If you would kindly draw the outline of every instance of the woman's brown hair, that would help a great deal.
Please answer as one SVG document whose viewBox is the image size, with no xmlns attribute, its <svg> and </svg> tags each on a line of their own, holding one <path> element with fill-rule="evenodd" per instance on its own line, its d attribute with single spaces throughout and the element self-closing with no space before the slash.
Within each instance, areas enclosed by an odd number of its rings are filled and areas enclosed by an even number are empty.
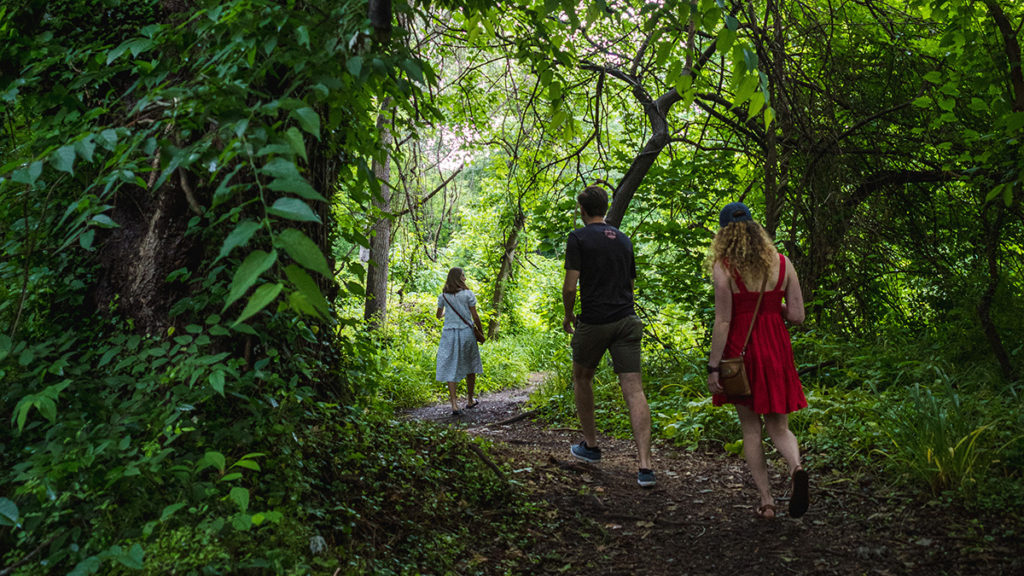
<svg viewBox="0 0 1024 576">
<path fill-rule="evenodd" d="M 459 267 L 452 267 L 449 271 L 446 281 L 443 288 L 443 293 L 454 294 L 462 290 L 468 290 L 468 286 L 466 285 L 465 276 L 463 269 Z"/>
<path fill-rule="evenodd" d="M 737 271 L 742 278 L 760 280 L 768 277 L 772 266 L 778 259 L 778 252 L 767 232 L 759 223 L 750 220 L 731 223 L 719 229 L 712 243 L 707 260 L 709 271 L 720 261 L 730 272 Z"/>
</svg>

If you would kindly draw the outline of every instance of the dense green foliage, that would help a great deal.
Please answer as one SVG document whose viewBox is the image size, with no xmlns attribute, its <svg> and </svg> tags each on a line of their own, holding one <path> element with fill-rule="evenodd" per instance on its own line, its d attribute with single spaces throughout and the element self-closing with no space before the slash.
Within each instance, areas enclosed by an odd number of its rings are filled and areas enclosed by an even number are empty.
<svg viewBox="0 0 1024 576">
<path fill-rule="evenodd" d="M 740 453 L 735 415 L 710 406 L 703 380 L 712 298 L 703 262 L 723 202 L 744 198 L 797 266 L 809 303 L 809 323 L 792 331 L 810 407 L 791 418 L 812 467 L 852 474 L 884 469 L 886 480 L 925 495 L 955 495 L 969 505 L 1019 510 L 1024 489 L 1024 414 L 1020 409 L 1024 332 L 1024 192 L 1024 78 L 1021 74 L 1021 6 L 1003 1 L 931 0 L 799 4 L 705 0 L 648 3 L 533 0 L 500 7 L 475 1 L 393 4 L 391 32 L 373 27 L 366 2 L 31 0 L 0 5 L 0 469 L 0 569 L 20 573 L 223 573 L 239 571 L 377 573 L 445 572 L 485 522 L 516 539 L 529 508 L 462 434 L 394 420 L 393 410 L 427 403 L 444 392 L 433 376 L 437 338 L 436 298 L 448 267 L 464 267 L 493 337 L 483 348 L 482 391 L 522 384 L 533 371 L 549 376 L 532 401 L 544 419 L 574 426 L 567 336 L 560 332 L 562 251 L 580 185 L 600 178 L 617 192 L 613 212 L 638 249 L 637 305 L 646 326 L 645 381 L 658 439 L 683 447 Z M 358 258 L 380 209 L 371 204 L 382 188 L 370 166 L 392 158 L 389 321 L 371 332 L 361 320 L 367 264 Z M 599 425 L 607 433 L 629 435 L 615 376 L 604 366 L 598 373 Z M 381 137 L 385 117 L 395 138 Z"/>
</svg>

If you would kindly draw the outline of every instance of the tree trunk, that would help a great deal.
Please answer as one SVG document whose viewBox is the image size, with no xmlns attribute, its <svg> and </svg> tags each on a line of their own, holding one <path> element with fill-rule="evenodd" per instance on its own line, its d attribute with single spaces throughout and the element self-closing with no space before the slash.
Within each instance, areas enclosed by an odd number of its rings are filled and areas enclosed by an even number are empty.
<svg viewBox="0 0 1024 576">
<path fill-rule="evenodd" d="M 389 104 L 385 102 L 384 109 L 378 117 L 377 126 L 382 148 L 382 157 L 373 161 L 374 176 L 380 184 L 380 197 L 374 199 L 373 204 L 380 214 L 372 229 L 370 241 L 370 253 L 366 281 L 366 298 L 364 310 L 364 319 L 368 321 L 371 329 L 376 329 L 386 321 L 387 309 L 387 296 L 389 261 L 391 241 L 391 189 L 389 184 L 390 170 L 390 154 L 388 150 L 392 140 L 391 124 L 387 117 Z"/>
<path fill-rule="evenodd" d="M 488 325 L 488 338 L 495 338 L 500 325 L 500 318 L 504 310 L 504 301 L 506 293 L 507 283 L 512 274 L 514 259 L 520 236 L 525 224 L 525 214 L 521 208 L 517 208 L 517 212 L 513 220 L 513 224 L 504 244 L 500 268 L 495 283 L 492 300 L 492 307 L 494 314 Z"/>
<path fill-rule="evenodd" d="M 1005 212 L 997 206 L 997 216 L 986 232 L 986 255 L 988 267 L 988 281 L 986 289 L 981 298 L 977 307 L 980 323 L 995 357 L 1005 378 L 1009 381 L 1014 379 L 1014 370 L 1010 359 L 997 328 L 991 317 L 990 311 L 999 282 L 999 248 L 1001 233 Z"/>
<path fill-rule="evenodd" d="M 99 255 L 102 268 L 92 295 L 98 309 L 116 309 L 116 313 L 131 320 L 135 331 L 145 334 L 165 334 L 172 323 L 168 313 L 173 304 L 191 292 L 185 278 L 172 282 L 165 281 L 172 272 L 183 268 L 195 272 L 202 261 L 203 251 L 195 235 L 185 235 L 192 215 L 183 185 L 186 176 L 182 173 L 167 180 L 158 190 L 136 188 L 130 199 L 123 192 L 111 215 L 120 226 L 112 231 L 108 241 L 103 243 Z"/>
<path fill-rule="evenodd" d="M 771 106 L 775 111 L 775 122 L 779 127 L 784 140 L 789 140 L 792 132 L 785 93 L 788 84 L 785 69 L 786 52 L 785 47 L 784 21 L 779 11 L 778 1 L 769 0 L 768 7 L 772 20 L 772 35 L 769 52 L 771 60 L 769 80 L 772 98 Z M 779 152 L 780 148 L 775 129 L 768 128 L 766 134 L 764 193 L 766 202 L 764 220 L 765 228 L 774 239 L 776 235 L 784 202 L 784 192 L 788 177 L 788 166 L 784 158 Z"/>
<path fill-rule="evenodd" d="M 668 126 L 666 116 L 672 105 L 682 99 L 678 93 L 673 89 L 653 102 L 643 96 L 637 89 L 634 92 L 643 105 L 646 114 L 651 124 L 652 134 L 642 150 L 634 159 L 631 165 L 619 183 L 614 193 L 611 205 L 606 216 L 606 222 L 612 226 L 619 227 L 633 197 L 660 153 L 669 142 Z"/>
</svg>

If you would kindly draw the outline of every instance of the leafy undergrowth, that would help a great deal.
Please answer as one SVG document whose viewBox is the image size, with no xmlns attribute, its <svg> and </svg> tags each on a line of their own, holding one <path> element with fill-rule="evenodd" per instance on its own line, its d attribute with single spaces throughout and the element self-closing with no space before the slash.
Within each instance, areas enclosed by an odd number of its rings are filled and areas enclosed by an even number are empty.
<svg viewBox="0 0 1024 576">
<path fill-rule="evenodd" d="M 485 573 L 472 570 L 480 542 L 500 540 L 512 548 L 528 547 L 528 525 L 532 507 L 507 479 L 507 471 L 493 462 L 483 442 L 444 426 L 384 419 L 363 414 L 361 418 L 327 418 L 304 440 L 309 516 L 315 527 L 310 547 L 318 552 L 313 565 L 321 569 L 340 569 L 340 574 L 450 574 L 459 563 L 461 574 Z M 518 562 L 514 556 L 508 559 L 507 568 L 513 569 Z"/>
</svg>

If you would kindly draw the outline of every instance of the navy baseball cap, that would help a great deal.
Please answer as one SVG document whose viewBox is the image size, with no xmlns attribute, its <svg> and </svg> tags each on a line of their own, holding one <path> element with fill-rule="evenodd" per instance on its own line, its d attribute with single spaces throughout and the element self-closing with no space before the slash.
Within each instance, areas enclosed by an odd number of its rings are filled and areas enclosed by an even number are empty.
<svg viewBox="0 0 1024 576">
<path fill-rule="evenodd" d="M 752 216 L 748 207 L 743 202 L 732 202 L 725 206 L 720 213 L 719 221 L 720 227 L 724 227 L 734 222 L 749 221 L 753 220 Z"/>
</svg>

